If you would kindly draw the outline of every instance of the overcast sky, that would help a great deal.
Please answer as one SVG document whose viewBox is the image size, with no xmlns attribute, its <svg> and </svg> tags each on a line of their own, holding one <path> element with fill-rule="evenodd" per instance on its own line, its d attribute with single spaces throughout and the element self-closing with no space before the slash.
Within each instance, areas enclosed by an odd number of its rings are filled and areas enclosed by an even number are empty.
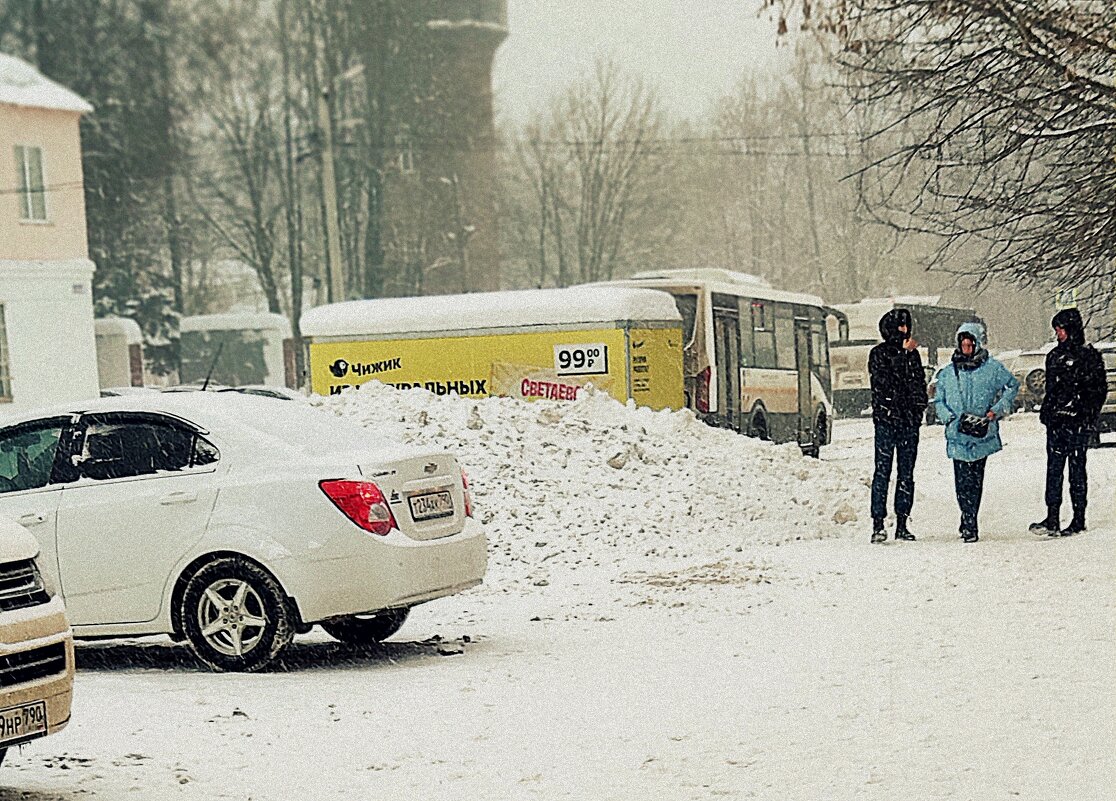
<svg viewBox="0 0 1116 801">
<path fill-rule="evenodd" d="M 746 71 L 769 72 L 778 61 L 771 23 L 757 19 L 757 0 L 508 0 L 509 36 L 498 51 L 494 71 L 497 112 L 501 119 L 514 123 L 524 121 L 593 64 L 597 56 L 611 56 L 659 88 L 666 110 L 679 117 L 695 117 L 705 112 L 716 97 L 732 89 Z"/>
</svg>

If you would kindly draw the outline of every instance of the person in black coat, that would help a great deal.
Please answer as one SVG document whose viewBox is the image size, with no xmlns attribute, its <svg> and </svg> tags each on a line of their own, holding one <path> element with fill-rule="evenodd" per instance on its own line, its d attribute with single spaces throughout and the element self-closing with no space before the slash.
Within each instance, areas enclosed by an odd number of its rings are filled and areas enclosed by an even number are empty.
<svg viewBox="0 0 1116 801">
<path fill-rule="evenodd" d="M 914 540 L 915 536 L 908 529 L 907 523 L 914 501 L 914 470 L 919 440 L 919 430 L 928 401 L 926 381 L 920 356 L 911 330 L 912 322 L 909 309 L 896 308 L 886 313 L 879 322 L 879 329 L 884 341 L 871 349 L 868 360 L 875 434 L 875 465 L 871 497 L 871 513 L 873 520 L 872 542 L 884 542 L 887 536 L 884 527 L 892 464 L 896 463 L 895 511 L 897 520 L 895 540 Z"/>
<path fill-rule="evenodd" d="M 1094 434 L 1107 391 L 1105 367 L 1101 355 L 1085 341 L 1083 321 L 1077 308 L 1059 311 L 1051 321 L 1059 344 L 1046 355 L 1045 366 L 1046 392 L 1041 405 L 1040 419 L 1047 429 L 1047 467 L 1045 497 L 1048 517 L 1030 526 L 1030 531 L 1040 534 L 1070 536 L 1084 531 L 1087 500 L 1087 483 L 1086 454 L 1089 441 Z M 1070 499 L 1073 511 L 1072 520 L 1066 528 L 1060 530 L 1060 508 L 1062 499 L 1063 475 L 1068 460 L 1069 466 Z"/>
</svg>

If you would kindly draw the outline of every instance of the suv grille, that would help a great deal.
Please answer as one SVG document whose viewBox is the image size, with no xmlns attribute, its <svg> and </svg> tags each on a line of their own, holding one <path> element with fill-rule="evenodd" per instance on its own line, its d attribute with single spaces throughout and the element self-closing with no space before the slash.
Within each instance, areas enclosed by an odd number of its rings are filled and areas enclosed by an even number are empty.
<svg viewBox="0 0 1116 801">
<path fill-rule="evenodd" d="M 0 565 L 0 611 L 9 611 L 34 606 L 48 602 L 50 598 L 44 587 L 42 580 L 32 560 L 24 560 Z"/>
<path fill-rule="evenodd" d="M 65 644 L 60 642 L 55 644 L 12 654 L 0 657 L 0 687 L 9 687 L 65 672 L 66 668 L 66 651 Z"/>
</svg>

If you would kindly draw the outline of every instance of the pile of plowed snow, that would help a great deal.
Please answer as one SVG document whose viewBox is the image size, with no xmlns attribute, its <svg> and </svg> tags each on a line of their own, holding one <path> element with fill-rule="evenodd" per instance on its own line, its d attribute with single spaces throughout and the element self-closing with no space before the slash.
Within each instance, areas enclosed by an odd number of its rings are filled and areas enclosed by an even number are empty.
<svg viewBox="0 0 1116 801">
<path fill-rule="evenodd" d="M 498 570 L 501 582 L 545 586 L 553 578 L 584 567 L 605 567 L 612 576 L 640 570 L 645 575 L 740 559 L 739 552 L 753 545 L 855 534 L 853 509 L 864 502 L 859 477 L 838 466 L 802 456 L 796 444 L 774 445 L 704 425 L 689 410 L 659 412 L 620 403 L 603 393 L 586 392 L 578 402 L 526 402 L 505 398 L 474 400 L 417 389 L 398 390 L 373 381 L 337 396 L 313 399 L 312 403 L 378 432 L 388 441 L 445 448 L 456 453 L 472 481 L 477 512 L 490 539 L 490 580 Z"/>
</svg>

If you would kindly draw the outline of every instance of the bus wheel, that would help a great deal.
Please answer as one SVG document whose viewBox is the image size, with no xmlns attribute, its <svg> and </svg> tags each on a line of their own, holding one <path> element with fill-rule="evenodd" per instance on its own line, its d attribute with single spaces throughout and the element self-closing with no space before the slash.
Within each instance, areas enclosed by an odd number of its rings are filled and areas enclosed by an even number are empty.
<svg viewBox="0 0 1116 801">
<path fill-rule="evenodd" d="M 812 458 L 820 458 L 820 450 L 821 446 L 827 444 L 826 433 L 827 432 L 826 417 L 824 411 L 819 410 L 814 422 L 812 434 L 812 439 L 809 444 L 802 446 L 802 452 L 804 456 Z"/>
<path fill-rule="evenodd" d="M 748 436 L 762 440 L 770 440 L 770 435 L 765 415 L 761 410 L 754 410 L 751 416 L 748 431 Z"/>
</svg>

